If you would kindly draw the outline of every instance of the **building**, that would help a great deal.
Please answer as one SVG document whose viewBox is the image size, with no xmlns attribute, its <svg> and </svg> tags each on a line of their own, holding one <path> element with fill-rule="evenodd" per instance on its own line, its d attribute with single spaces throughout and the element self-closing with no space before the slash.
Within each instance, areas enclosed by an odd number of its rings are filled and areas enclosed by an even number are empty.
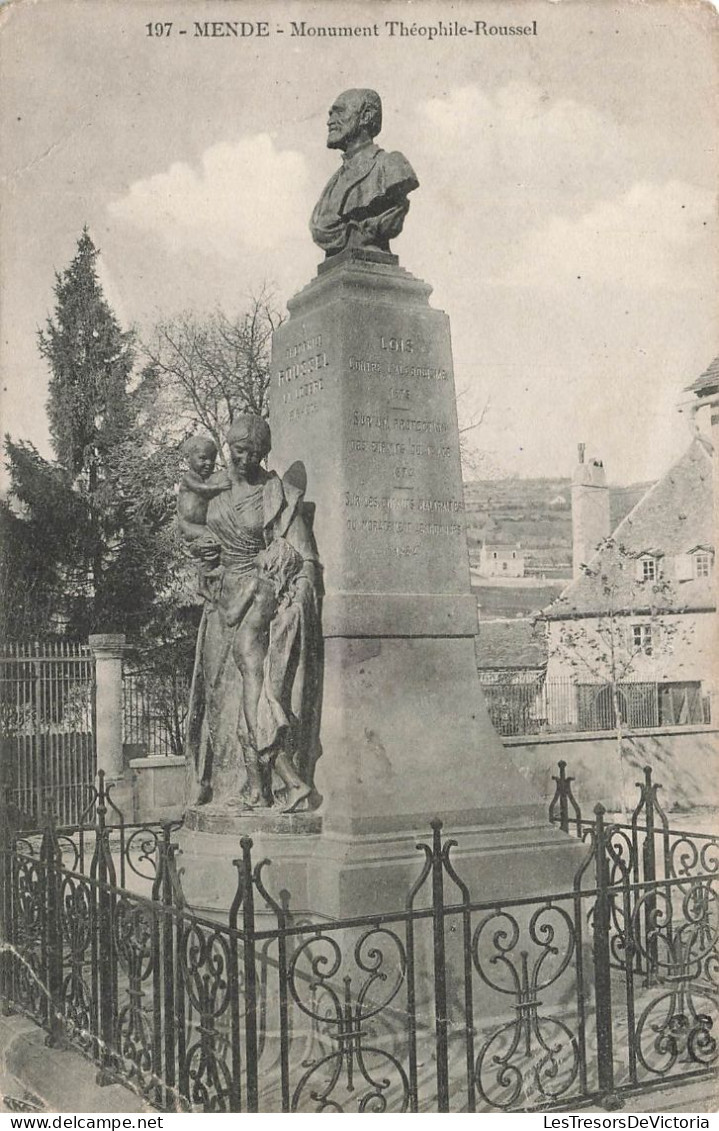
<svg viewBox="0 0 719 1131">
<path fill-rule="evenodd" d="M 519 542 L 513 545 L 491 542 L 483 542 L 480 550 L 479 571 L 479 576 L 486 577 L 523 577 L 525 568 L 525 557 Z"/>
<path fill-rule="evenodd" d="M 556 602 L 544 611 L 548 650 L 547 681 L 571 681 L 576 693 L 563 699 L 564 718 L 549 720 L 553 727 L 602 730 L 614 726 L 618 709 L 629 728 L 701 724 L 711 721 L 711 699 L 716 687 L 713 658 L 717 628 L 714 571 L 712 456 L 709 442 L 697 433 L 681 459 L 648 490 L 610 535 L 608 495 L 601 463 L 584 464 L 583 451 L 573 480 L 575 576 Z"/>
</svg>

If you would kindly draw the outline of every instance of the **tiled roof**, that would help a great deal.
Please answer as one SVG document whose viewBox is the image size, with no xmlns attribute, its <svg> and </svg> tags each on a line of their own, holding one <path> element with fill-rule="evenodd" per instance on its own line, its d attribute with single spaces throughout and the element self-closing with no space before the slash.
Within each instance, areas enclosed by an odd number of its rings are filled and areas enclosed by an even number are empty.
<svg viewBox="0 0 719 1131">
<path fill-rule="evenodd" d="M 691 384 L 685 388 L 684 392 L 693 392 L 697 394 L 714 392 L 719 386 L 719 356 L 717 356 L 706 370 Z"/>
<path fill-rule="evenodd" d="M 544 626 L 528 619 L 513 619 L 511 620 L 480 621 L 476 647 L 477 667 L 481 670 L 514 669 L 540 669 L 547 664 L 547 646 Z"/>
<path fill-rule="evenodd" d="M 602 590 L 606 584 L 613 589 L 611 601 L 615 610 L 633 612 L 649 609 L 687 611 L 715 607 L 713 577 L 677 580 L 675 559 L 697 548 L 714 546 L 712 503 L 712 461 L 702 437 L 696 437 L 680 460 L 650 489 L 615 529 L 610 546 L 596 554 L 588 564 L 592 575 L 584 574 L 571 582 L 559 599 L 543 613 L 548 619 L 564 619 L 569 616 L 593 616 L 606 613 L 608 600 Z M 636 581 L 635 559 L 645 553 L 657 556 L 662 564 L 661 583 Z"/>
</svg>

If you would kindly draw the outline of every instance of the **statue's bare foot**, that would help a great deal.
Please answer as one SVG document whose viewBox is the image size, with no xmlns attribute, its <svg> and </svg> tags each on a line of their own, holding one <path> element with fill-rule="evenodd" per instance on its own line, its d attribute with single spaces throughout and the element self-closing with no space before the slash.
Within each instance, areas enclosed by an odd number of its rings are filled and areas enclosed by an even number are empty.
<svg viewBox="0 0 719 1131">
<path fill-rule="evenodd" d="M 205 805 L 212 801 L 213 793 L 211 784 L 202 782 L 196 804 L 199 805 Z"/>
<path fill-rule="evenodd" d="M 307 799 L 311 792 L 311 787 L 301 784 L 293 787 L 287 786 L 284 791 L 284 795 L 280 802 L 280 808 L 283 813 L 291 813 L 297 811 L 303 801 Z"/>
<path fill-rule="evenodd" d="M 260 789 L 255 790 L 243 790 L 241 793 L 241 798 L 245 806 L 250 809 L 259 808 L 268 808 L 271 804 Z"/>
</svg>

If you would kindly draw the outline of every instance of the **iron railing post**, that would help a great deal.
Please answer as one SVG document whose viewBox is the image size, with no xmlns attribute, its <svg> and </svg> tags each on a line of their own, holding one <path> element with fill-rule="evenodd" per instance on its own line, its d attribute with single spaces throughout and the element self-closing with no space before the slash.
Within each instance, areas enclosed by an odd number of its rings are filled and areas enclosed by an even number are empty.
<svg viewBox="0 0 719 1131">
<path fill-rule="evenodd" d="M 258 1112 L 258 1039 L 257 1016 L 257 994 L 254 893 L 251 852 L 253 841 L 248 837 L 241 838 L 242 859 L 238 863 L 241 869 L 242 883 L 242 922 L 245 1004 L 245 1038 L 247 1111 Z"/>
<path fill-rule="evenodd" d="M 45 926 L 43 934 L 43 963 L 45 982 L 47 989 L 47 1022 L 48 1033 L 46 1044 L 51 1047 L 63 1046 L 62 1001 L 63 957 L 60 883 L 61 879 L 59 871 L 61 854 L 54 825 L 54 817 L 50 813 L 43 835 L 40 854 L 44 879 L 45 897 L 44 904 Z"/>
<path fill-rule="evenodd" d="M 152 889 L 152 901 L 164 908 L 153 912 L 153 1073 L 162 1083 L 158 1085 L 158 1094 L 164 1108 L 170 1110 L 175 1091 L 176 1073 L 175 1049 L 176 1045 L 175 1031 L 173 918 L 171 912 L 173 905 L 173 889 L 171 871 L 174 865 L 173 857 L 178 846 L 170 843 L 170 824 L 163 823 L 160 837 L 157 842 L 157 861 L 155 878 Z"/>
<path fill-rule="evenodd" d="M 432 858 L 432 918 L 433 928 L 435 1020 L 437 1074 L 437 1100 L 439 1112 L 449 1112 L 448 1045 L 448 1029 L 444 922 L 443 866 L 441 837 L 442 821 L 436 819 L 431 822 L 433 833 Z"/>
<path fill-rule="evenodd" d="M 652 769 L 647 765 L 644 770 L 645 781 L 640 787 L 645 795 L 646 809 L 645 815 L 646 825 L 645 837 L 642 849 L 643 881 L 646 885 L 653 884 L 656 879 L 655 812 L 654 806 L 655 792 L 652 782 Z M 647 965 L 646 973 L 647 985 L 654 984 L 657 962 L 657 945 L 656 932 L 654 928 L 657 903 L 656 890 L 652 887 L 647 887 L 644 905 L 644 936 Z"/>
<path fill-rule="evenodd" d="M 593 919 L 593 948 L 595 983 L 597 1055 L 599 1091 L 606 1097 L 614 1093 L 614 1078 L 610 953 L 610 915 L 609 868 L 607 834 L 604 822 L 605 808 L 599 803 L 595 808 L 595 869 L 597 891 Z"/>
<path fill-rule="evenodd" d="M 115 873 L 109 842 L 109 829 L 104 826 L 104 815 L 98 806 L 99 825 L 96 830 L 96 844 L 91 870 L 91 878 L 97 880 L 96 897 L 97 913 L 95 923 L 97 950 L 97 982 L 99 1001 L 99 1018 L 98 1049 L 100 1068 L 96 1077 L 97 1084 L 102 1085 L 117 1082 L 111 1067 L 115 1048 L 115 1027 L 117 992 L 117 953 L 114 943 L 115 901 Z"/>
<path fill-rule="evenodd" d="M 560 759 L 558 763 L 559 774 L 552 777 L 555 784 L 555 792 L 549 807 L 549 818 L 550 822 L 559 824 L 560 829 L 566 833 L 570 832 L 570 805 L 577 828 L 577 835 L 581 837 L 582 833 L 581 811 L 573 795 L 571 786 L 575 778 L 566 776 L 566 761 Z M 557 806 L 559 810 L 558 823 L 556 815 Z"/>
</svg>

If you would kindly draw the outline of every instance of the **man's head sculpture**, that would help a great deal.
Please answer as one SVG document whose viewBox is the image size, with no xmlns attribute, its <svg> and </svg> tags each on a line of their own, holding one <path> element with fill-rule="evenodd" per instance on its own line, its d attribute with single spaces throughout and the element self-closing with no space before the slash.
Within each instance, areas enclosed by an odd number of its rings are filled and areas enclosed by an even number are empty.
<svg viewBox="0 0 719 1131">
<path fill-rule="evenodd" d="M 327 147 L 343 151 L 343 164 L 327 184 L 313 212 L 310 223 L 313 239 L 330 257 L 352 247 L 388 252 L 390 240 L 399 234 L 409 207 L 408 194 L 419 186 L 413 168 L 400 152 L 384 152 L 372 142 L 382 127 L 382 103 L 377 91 L 353 88 L 345 91 L 336 98 L 329 112 Z"/>
<path fill-rule="evenodd" d="M 328 131 L 327 148 L 340 149 L 345 151 L 358 139 L 365 141 L 373 139 L 382 129 L 382 102 L 376 91 L 369 89 L 349 89 L 338 96 L 330 109 L 328 117 Z"/>
</svg>

